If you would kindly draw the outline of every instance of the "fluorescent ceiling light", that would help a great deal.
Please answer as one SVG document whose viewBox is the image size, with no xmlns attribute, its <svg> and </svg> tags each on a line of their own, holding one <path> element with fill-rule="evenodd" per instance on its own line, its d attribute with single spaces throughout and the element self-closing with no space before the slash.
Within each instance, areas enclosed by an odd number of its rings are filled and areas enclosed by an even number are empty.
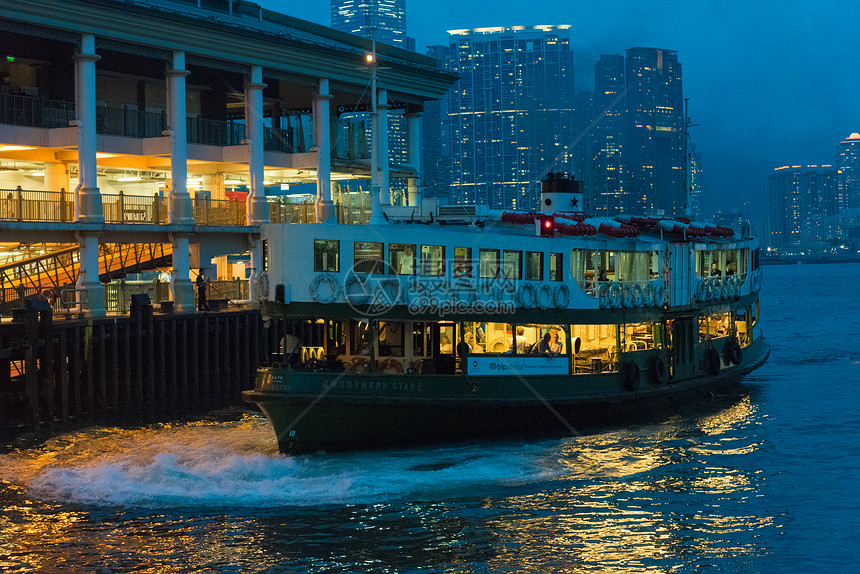
<svg viewBox="0 0 860 574">
<path fill-rule="evenodd" d="M 29 146 L 11 145 L 0 145 L 0 151 L 16 151 L 31 150 L 36 148 Z"/>
</svg>

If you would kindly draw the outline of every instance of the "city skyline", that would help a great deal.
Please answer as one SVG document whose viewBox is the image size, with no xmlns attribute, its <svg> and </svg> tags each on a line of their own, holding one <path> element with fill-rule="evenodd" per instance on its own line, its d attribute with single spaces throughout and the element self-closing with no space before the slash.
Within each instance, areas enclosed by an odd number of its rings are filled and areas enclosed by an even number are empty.
<svg viewBox="0 0 860 574">
<path fill-rule="evenodd" d="M 751 201 L 755 213 L 767 213 L 768 176 L 773 167 L 787 163 L 829 163 L 834 144 L 860 129 L 860 107 L 853 103 L 860 90 L 860 78 L 843 72 L 860 58 L 860 48 L 853 40 L 852 23 L 860 19 L 860 4 L 836 1 L 826 12 L 813 2 L 740 4 L 717 2 L 695 4 L 661 1 L 644 4 L 623 0 L 612 7 L 612 12 L 595 0 L 571 4 L 547 1 L 527 4 L 503 0 L 495 4 L 494 15 L 487 15 L 485 6 L 474 2 L 439 1 L 432 3 L 407 2 L 408 34 L 416 38 L 416 49 L 423 53 L 426 46 L 446 43 L 447 30 L 488 26 L 540 24 L 571 24 L 576 91 L 593 90 L 593 67 L 602 54 L 618 54 L 633 46 L 661 47 L 677 51 L 684 64 L 684 96 L 689 98 L 693 141 L 700 156 L 703 180 L 702 204 L 706 212 L 729 209 L 742 199 Z M 262 6 L 327 25 L 330 17 L 328 2 L 287 7 L 273 0 L 261 0 Z"/>
</svg>

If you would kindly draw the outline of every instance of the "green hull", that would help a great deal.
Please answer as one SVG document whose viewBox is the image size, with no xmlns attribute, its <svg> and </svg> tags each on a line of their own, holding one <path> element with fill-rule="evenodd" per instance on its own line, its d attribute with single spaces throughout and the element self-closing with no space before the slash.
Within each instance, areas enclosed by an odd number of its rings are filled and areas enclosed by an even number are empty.
<svg viewBox="0 0 860 574">
<path fill-rule="evenodd" d="M 621 373 L 520 377 L 470 377 L 463 375 L 441 375 L 303 372 L 285 368 L 259 369 L 255 389 L 243 393 L 243 399 L 258 405 L 272 424 L 282 453 L 295 454 L 323 451 L 364 450 L 536 432 L 562 432 L 572 429 L 628 422 L 653 414 L 658 410 L 676 410 L 703 396 L 729 389 L 766 361 L 771 349 L 765 339 L 759 339 L 743 349 L 743 360 L 738 366 L 722 361 L 719 374 L 708 374 L 704 348 L 698 349 L 696 371 L 688 378 L 660 382 L 647 368 L 649 354 L 630 355 L 642 368 L 641 382 L 635 390 L 628 390 Z"/>
</svg>

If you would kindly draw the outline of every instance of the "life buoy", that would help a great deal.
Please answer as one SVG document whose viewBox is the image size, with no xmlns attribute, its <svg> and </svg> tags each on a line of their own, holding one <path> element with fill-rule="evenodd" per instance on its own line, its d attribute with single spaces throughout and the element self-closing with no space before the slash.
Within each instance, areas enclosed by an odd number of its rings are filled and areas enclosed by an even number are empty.
<svg viewBox="0 0 860 574">
<path fill-rule="evenodd" d="M 609 296 L 608 296 L 610 285 L 607 283 L 602 283 L 598 286 L 597 293 L 600 308 L 604 309 L 610 307 Z"/>
<path fill-rule="evenodd" d="M 310 293 L 313 300 L 318 303 L 327 304 L 334 302 L 337 298 L 340 288 L 338 281 L 334 276 L 328 273 L 324 273 L 316 276 L 310 286 Z M 328 293 L 321 289 L 323 282 L 328 286 Z"/>
<path fill-rule="evenodd" d="M 641 378 L 640 367 L 634 362 L 627 362 L 622 369 L 622 376 L 625 389 L 631 391 L 635 391 L 639 386 Z"/>
<path fill-rule="evenodd" d="M 452 287 L 452 291 L 454 298 L 458 301 L 463 301 L 470 305 L 474 304 L 477 298 L 477 290 L 470 280 L 463 278 L 458 278 Z M 461 297 L 461 293 L 465 290 L 467 296 L 465 299 Z"/>
<path fill-rule="evenodd" d="M 538 307 L 543 310 L 548 309 L 553 303 L 553 293 L 552 288 L 549 284 L 545 283 L 538 288 L 536 295 L 536 302 Z"/>
<path fill-rule="evenodd" d="M 518 301 L 520 306 L 527 309 L 533 308 L 536 303 L 536 294 L 534 285 L 526 282 L 521 288 L 518 294 Z"/>
<path fill-rule="evenodd" d="M 706 293 L 705 284 L 705 280 L 701 279 L 697 281 L 696 290 L 695 296 L 697 301 L 705 301 L 705 291 Z"/>
<path fill-rule="evenodd" d="M 653 304 L 653 296 L 654 288 L 652 282 L 646 282 L 642 288 L 642 306 L 648 306 Z"/>
<path fill-rule="evenodd" d="M 346 280 L 343 287 L 344 298 L 350 305 L 366 305 L 370 299 L 371 293 L 368 293 L 364 284 L 360 281 L 356 275 L 350 275 Z M 359 287 L 360 293 L 352 292 L 352 288 L 357 285 Z"/>
<path fill-rule="evenodd" d="M 639 307 L 643 306 L 643 291 L 642 287 L 640 283 L 637 282 L 632 285 L 631 291 L 632 289 L 633 306 Z"/>
<path fill-rule="evenodd" d="M 394 278 L 385 278 L 378 282 L 374 295 L 374 304 L 392 307 L 400 301 L 401 287 L 399 280 Z"/>
<path fill-rule="evenodd" d="M 622 307 L 629 308 L 633 306 L 633 301 L 632 286 L 629 284 L 623 284 L 622 287 Z"/>
<path fill-rule="evenodd" d="M 653 356 L 650 367 L 652 379 L 655 384 L 662 384 L 666 382 L 667 374 L 665 363 L 660 356 Z"/>
<path fill-rule="evenodd" d="M 719 374 L 721 367 L 721 360 L 719 352 L 715 348 L 711 347 L 706 352 L 707 370 L 709 374 L 714 375 Z"/>
<path fill-rule="evenodd" d="M 380 373 L 387 369 L 394 369 L 398 373 L 403 373 L 403 366 L 401 362 L 391 356 L 377 363 L 376 373 Z"/>
<path fill-rule="evenodd" d="M 566 284 L 562 283 L 557 286 L 555 290 L 553 299 L 555 307 L 561 309 L 566 309 L 570 302 L 570 289 Z"/>
<path fill-rule="evenodd" d="M 742 361 L 742 350 L 739 343 L 736 338 L 732 337 L 726 343 L 724 350 L 724 355 L 727 363 L 730 363 L 734 365 L 739 365 Z"/>
<path fill-rule="evenodd" d="M 652 301 L 652 306 L 662 306 L 664 302 L 665 288 L 661 281 L 654 286 Z"/>
<path fill-rule="evenodd" d="M 257 279 L 257 299 L 267 299 L 269 290 L 269 281 L 268 276 L 266 271 L 261 271 Z"/>
<path fill-rule="evenodd" d="M 347 362 L 346 369 L 349 370 L 356 370 L 360 369 L 364 370 L 367 366 L 368 362 L 365 356 L 360 355 L 355 357 L 354 357 Z"/>
<path fill-rule="evenodd" d="M 621 307 L 622 303 L 621 285 L 615 281 L 610 284 L 608 298 L 610 307 L 617 308 Z"/>
</svg>

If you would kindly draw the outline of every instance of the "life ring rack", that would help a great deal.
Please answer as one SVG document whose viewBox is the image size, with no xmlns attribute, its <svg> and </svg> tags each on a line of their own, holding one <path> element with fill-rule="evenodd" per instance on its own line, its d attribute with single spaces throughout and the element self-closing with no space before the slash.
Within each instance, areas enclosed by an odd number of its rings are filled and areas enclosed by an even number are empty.
<svg viewBox="0 0 860 574">
<path fill-rule="evenodd" d="M 316 276 L 310 286 L 310 293 L 313 300 L 318 303 L 325 304 L 329 304 L 333 302 L 337 299 L 340 289 L 339 280 L 329 273 L 323 273 Z M 320 293 L 320 288 L 323 283 L 328 284 L 329 294 Z"/>
</svg>

